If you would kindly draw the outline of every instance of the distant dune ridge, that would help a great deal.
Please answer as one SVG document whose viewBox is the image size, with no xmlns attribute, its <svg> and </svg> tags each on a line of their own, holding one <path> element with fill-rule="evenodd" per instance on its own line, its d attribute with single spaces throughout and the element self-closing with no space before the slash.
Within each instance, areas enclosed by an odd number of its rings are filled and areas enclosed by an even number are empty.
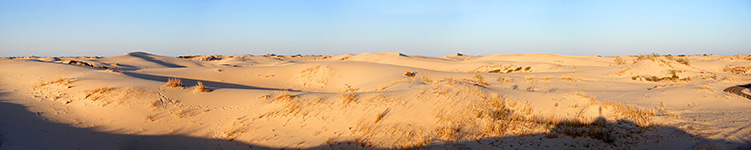
<svg viewBox="0 0 751 150">
<path fill-rule="evenodd" d="M 413 56 L 394 52 L 350 54 L 330 56 L 310 55 L 214 55 L 169 57 L 140 52 L 132 52 L 124 55 L 109 57 L 9 57 L 0 59 L 0 149 L 269 149 L 290 148 L 313 149 L 390 149 L 395 148 L 468 149 L 751 149 L 751 100 L 737 94 L 750 91 L 743 86 L 732 89 L 735 93 L 722 92 L 727 88 L 751 83 L 751 56 L 690 55 L 572 56 L 553 54 L 515 54 L 476 56 L 458 53 L 441 57 Z M 68 137 L 52 140 L 47 137 Z"/>
</svg>

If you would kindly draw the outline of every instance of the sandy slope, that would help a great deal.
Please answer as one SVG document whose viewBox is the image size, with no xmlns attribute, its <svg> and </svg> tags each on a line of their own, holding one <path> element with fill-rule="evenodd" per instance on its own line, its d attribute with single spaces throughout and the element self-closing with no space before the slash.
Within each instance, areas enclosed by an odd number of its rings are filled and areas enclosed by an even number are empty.
<svg viewBox="0 0 751 150">
<path fill-rule="evenodd" d="M 176 58 L 137 52 L 112 57 L 42 58 L 33 57 L 0 59 L 0 115 L 0 149 L 179 149 L 312 148 L 423 148 L 447 149 L 470 148 L 582 149 L 751 149 L 751 100 L 725 92 L 721 89 L 751 82 L 751 57 L 746 55 L 730 56 L 624 56 L 618 57 L 570 56 L 551 54 L 521 54 L 478 56 L 452 55 L 441 57 L 410 56 L 398 53 L 369 53 L 332 56 L 279 56 L 271 55 L 201 56 Z M 163 86 L 169 78 L 180 78 L 185 88 Z M 194 88 L 199 80 L 210 92 L 196 92 Z"/>
</svg>

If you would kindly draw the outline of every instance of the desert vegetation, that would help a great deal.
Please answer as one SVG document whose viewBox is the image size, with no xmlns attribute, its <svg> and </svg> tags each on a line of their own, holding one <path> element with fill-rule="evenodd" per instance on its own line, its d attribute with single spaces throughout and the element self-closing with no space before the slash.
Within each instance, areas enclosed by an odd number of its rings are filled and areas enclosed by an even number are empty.
<svg viewBox="0 0 751 150">
<path fill-rule="evenodd" d="M 183 88 L 184 87 L 180 79 L 174 78 L 169 78 L 167 82 L 167 83 L 163 86 L 168 87 Z"/>
<path fill-rule="evenodd" d="M 745 75 L 751 75 L 751 67 L 747 66 L 742 66 L 728 65 L 722 70 L 725 72 L 736 74 Z"/>
<path fill-rule="evenodd" d="M 203 84 L 202 82 L 198 81 L 197 80 L 197 84 L 194 89 L 194 92 L 199 93 L 206 92 L 210 92 L 213 90 L 206 89 Z"/>
<path fill-rule="evenodd" d="M 532 67 L 530 66 L 525 66 L 505 65 L 483 65 L 470 71 L 470 72 L 474 72 L 493 73 L 506 73 L 525 72 L 532 72 Z"/>
</svg>

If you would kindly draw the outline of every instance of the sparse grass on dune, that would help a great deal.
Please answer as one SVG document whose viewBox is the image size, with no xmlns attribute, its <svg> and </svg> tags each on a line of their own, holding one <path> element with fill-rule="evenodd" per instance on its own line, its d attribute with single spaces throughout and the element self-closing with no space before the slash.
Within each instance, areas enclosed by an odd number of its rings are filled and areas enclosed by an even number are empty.
<svg viewBox="0 0 751 150">
<path fill-rule="evenodd" d="M 360 89 L 358 88 L 354 88 L 347 84 L 345 90 L 340 93 L 340 96 L 344 104 L 348 104 L 356 101 L 358 97 L 356 94 L 356 92 Z"/>
<path fill-rule="evenodd" d="M 614 60 L 616 63 L 616 64 L 621 65 L 625 65 L 626 63 L 626 62 L 623 58 L 616 56 Z"/>
<path fill-rule="evenodd" d="M 667 55 L 662 56 L 656 53 L 653 53 L 649 55 L 640 55 L 636 57 L 638 58 L 634 60 L 634 63 L 637 63 L 643 60 L 650 60 L 654 62 L 660 62 L 665 64 L 670 65 L 670 62 L 676 62 L 680 64 L 686 65 L 690 65 L 690 60 L 684 55 L 674 56 L 669 54 Z"/>
<path fill-rule="evenodd" d="M 273 97 L 274 97 L 271 101 L 271 103 L 279 103 L 283 105 L 282 109 L 283 115 L 291 114 L 292 115 L 296 115 L 302 112 L 303 103 L 299 97 L 300 96 L 290 94 L 288 90 L 283 90 L 275 93 Z"/>
<path fill-rule="evenodd" d="M 475 74 L 477 75 L 473 76 L 473 80 L 474 78 L 476 82 L 475 83 L 475 84 L 483 86 L 489 86 L 489 85 L 486 81 L 485 83 L 484 77 L 480 74 Z"/>
<path fill-rule="evenodd" d="M 725 72 L 742 75 L 751 75 L 751 66 L 740 66 L 732 65 L 728 65 L 722 70 Z"/>
<path fill-rule="evenodd" d="M 131 99 L 135 99 L 139 98 L 143 96 L 149 96 L 148 92 L 142 89 L 134 88 L 119 88 L 104 86 L 98 88 L 90 90 L 84 91 L 84 99 L 89 100 L 92 102 L 98 103 L 102 106 L 106 106 L 113 103 L 117 104 L 132 103 L 126 100 Z M 152 107 L 157 104 L 152 103 Z"/>
<path fill-rule="evenodd" d="M 469 71 L 469 72 L 482 73 L 506 73 L 525 72 L 532 72 L 532 67 L 530 66 L 525 66 L 505 65 L 483 65 Z"/>
<path fill-rule="evenodd" d="M 452 108 L 439 107 L 435 108 L 438 112 L 435 117 L 439 119 L 438 126 L 430 127 L 432 130 L 423 130 L 424 126 L 418 126 L 400 123 L 383 122 L 383 113 L 377 115 L 375 121 L 361 122 L 357 125 L 355 133 L 362 143 L 388 148 L 420 148 L 435 142 L 468 141 L 492 137 L 520 136 L 546 134 L 548 138 L 556 138 L 560 135 L 575 137 L 587 137 L 607 143 L 615 143 L 618 139 L 630 137 L 629 132 L 643 132 L 653 125 L 650 118 L 656 115 L 655 111 L 616 103 L 602 102 L 585 94 L 579 94 L 586 98 L 588 107 L 583 107 L 570 116 L 578 116 L 574 118 L 556 117 L 540 114 L 535 114 L 529 104 L 507 98 L 496 92 L 486 90 L 468 83 L 457 82 L 456 80 L 441 80 L 429 85 L 433 87 L 425 90 L 417 97 L 427 97 L 431 99 L 421 99 L 422 105 L 434 105 L 441 106 L 445 105 Z M 592 111 L 589 108 L 600 106 L 610 112 L 606 117 L 597 119 L 584 117 L 579 117 L 581 113 Z M 368 105 L 366 104 L 356 104 L 351 108 L 361 108 L 355 105 Z M 629 122 L 624 125 L 622 121 Z"/>
<path fill-rule="evenodd" d="M 639 79 L 640 81 L 644 80 L 653 82 L 668 81 L 689 81 L 692 79 L 687 77 L 685 78 L 681 78 L 677 75 L 677 71 L 671 71 L 671 76 L 660 77 L 654 76 L 634 76 L 630 79 L 635 80 Z"/>
<path fill-rule="evenodd" d="M 77 79 L 65 78 L 61 77 L 57 77 L 49 81 L 42 81 L 33 86 L 33 89 L 36 89 L 44 86 L 56 84 L 58 85 L 67 86 L 69 89 L 71 83 Z"/>
</svg>

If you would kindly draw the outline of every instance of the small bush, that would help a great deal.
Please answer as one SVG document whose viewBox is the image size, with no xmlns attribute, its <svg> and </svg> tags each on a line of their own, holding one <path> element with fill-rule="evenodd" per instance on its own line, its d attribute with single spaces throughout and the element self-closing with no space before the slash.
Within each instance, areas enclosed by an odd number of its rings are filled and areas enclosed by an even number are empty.
<svg viewBox="0 0 751 150">
<path fill-rule="evenodd" d="M 203 92 L 210 92 L 213 90 L 206 89 L 202 83 L 203 82 L 198 81 L 197 84 L 197 85 L 194 90 L 194 92 L 198 93 Z"/>
<path fill-rule="evenodd" d="M 167 82 L 164 86 L 167 87 L 180 87 L 180 88 L 184 87 L 183 84 L 182 84 L 180 79 L 174 78 L 169 78 Z"/>
<path fill-rule="evenodd" d="M 743 75 L 747 75 L 751 74 L 751 66 L 742 66 L 728 65 L 722 70 L 725 72 L 737 74 Z"/>
<path fill-rule="evenodd" d="M 680 63 L 685 65 L 689 65 L 690 61 L 689 63 L 689 59 L 684 57 L 685 58 L 677 58 L 676 61 Z"/>
<path fill-rule="evenodd" d="M 360 89 L 358 88 L 353 88 L 349 85 L 346 85 L 346 86 L 345 90 L 339 95 L 342 97 L 344 104 L 348 104 L 357 100 L 357 96 L 355 93 Z"/>
<path fill-rule="evenodd" d="M 614 61 L 619 65 L 622 65 L 626 64 L 626 61 L 620 57 L 618 57 L 616 56 Z"/>
<path fill-rule="evenodd" d="M 689 78 L 681 78 L 677 75 L 675 71 L 672 71 L 671 74 L 673 75 L 669 76 L 660 77 L 654 76 L 633 76 L 632 79 L 633 80 L 639 79 L 653 82 L 668 81 L 675 81 L 684 80 L 682 81 L 692 80 Z"/>
<path fill-rule="evenodd" d="M 510 83 L 514 81 L 510 78 L 508 77 L 507 77 L 499 77 L 497 80 L 498 82 L 503 83 Z"/>
<path fill-rule="evenodd" d="M 476 75 L 472 77 L 476 80 L 476 83 L 475 84 L 483 86 L 487 86 L 489 85 L 488 83 L 484 81 L 484 77 L 480 74 L 476 74 Z"/>
</svg>

